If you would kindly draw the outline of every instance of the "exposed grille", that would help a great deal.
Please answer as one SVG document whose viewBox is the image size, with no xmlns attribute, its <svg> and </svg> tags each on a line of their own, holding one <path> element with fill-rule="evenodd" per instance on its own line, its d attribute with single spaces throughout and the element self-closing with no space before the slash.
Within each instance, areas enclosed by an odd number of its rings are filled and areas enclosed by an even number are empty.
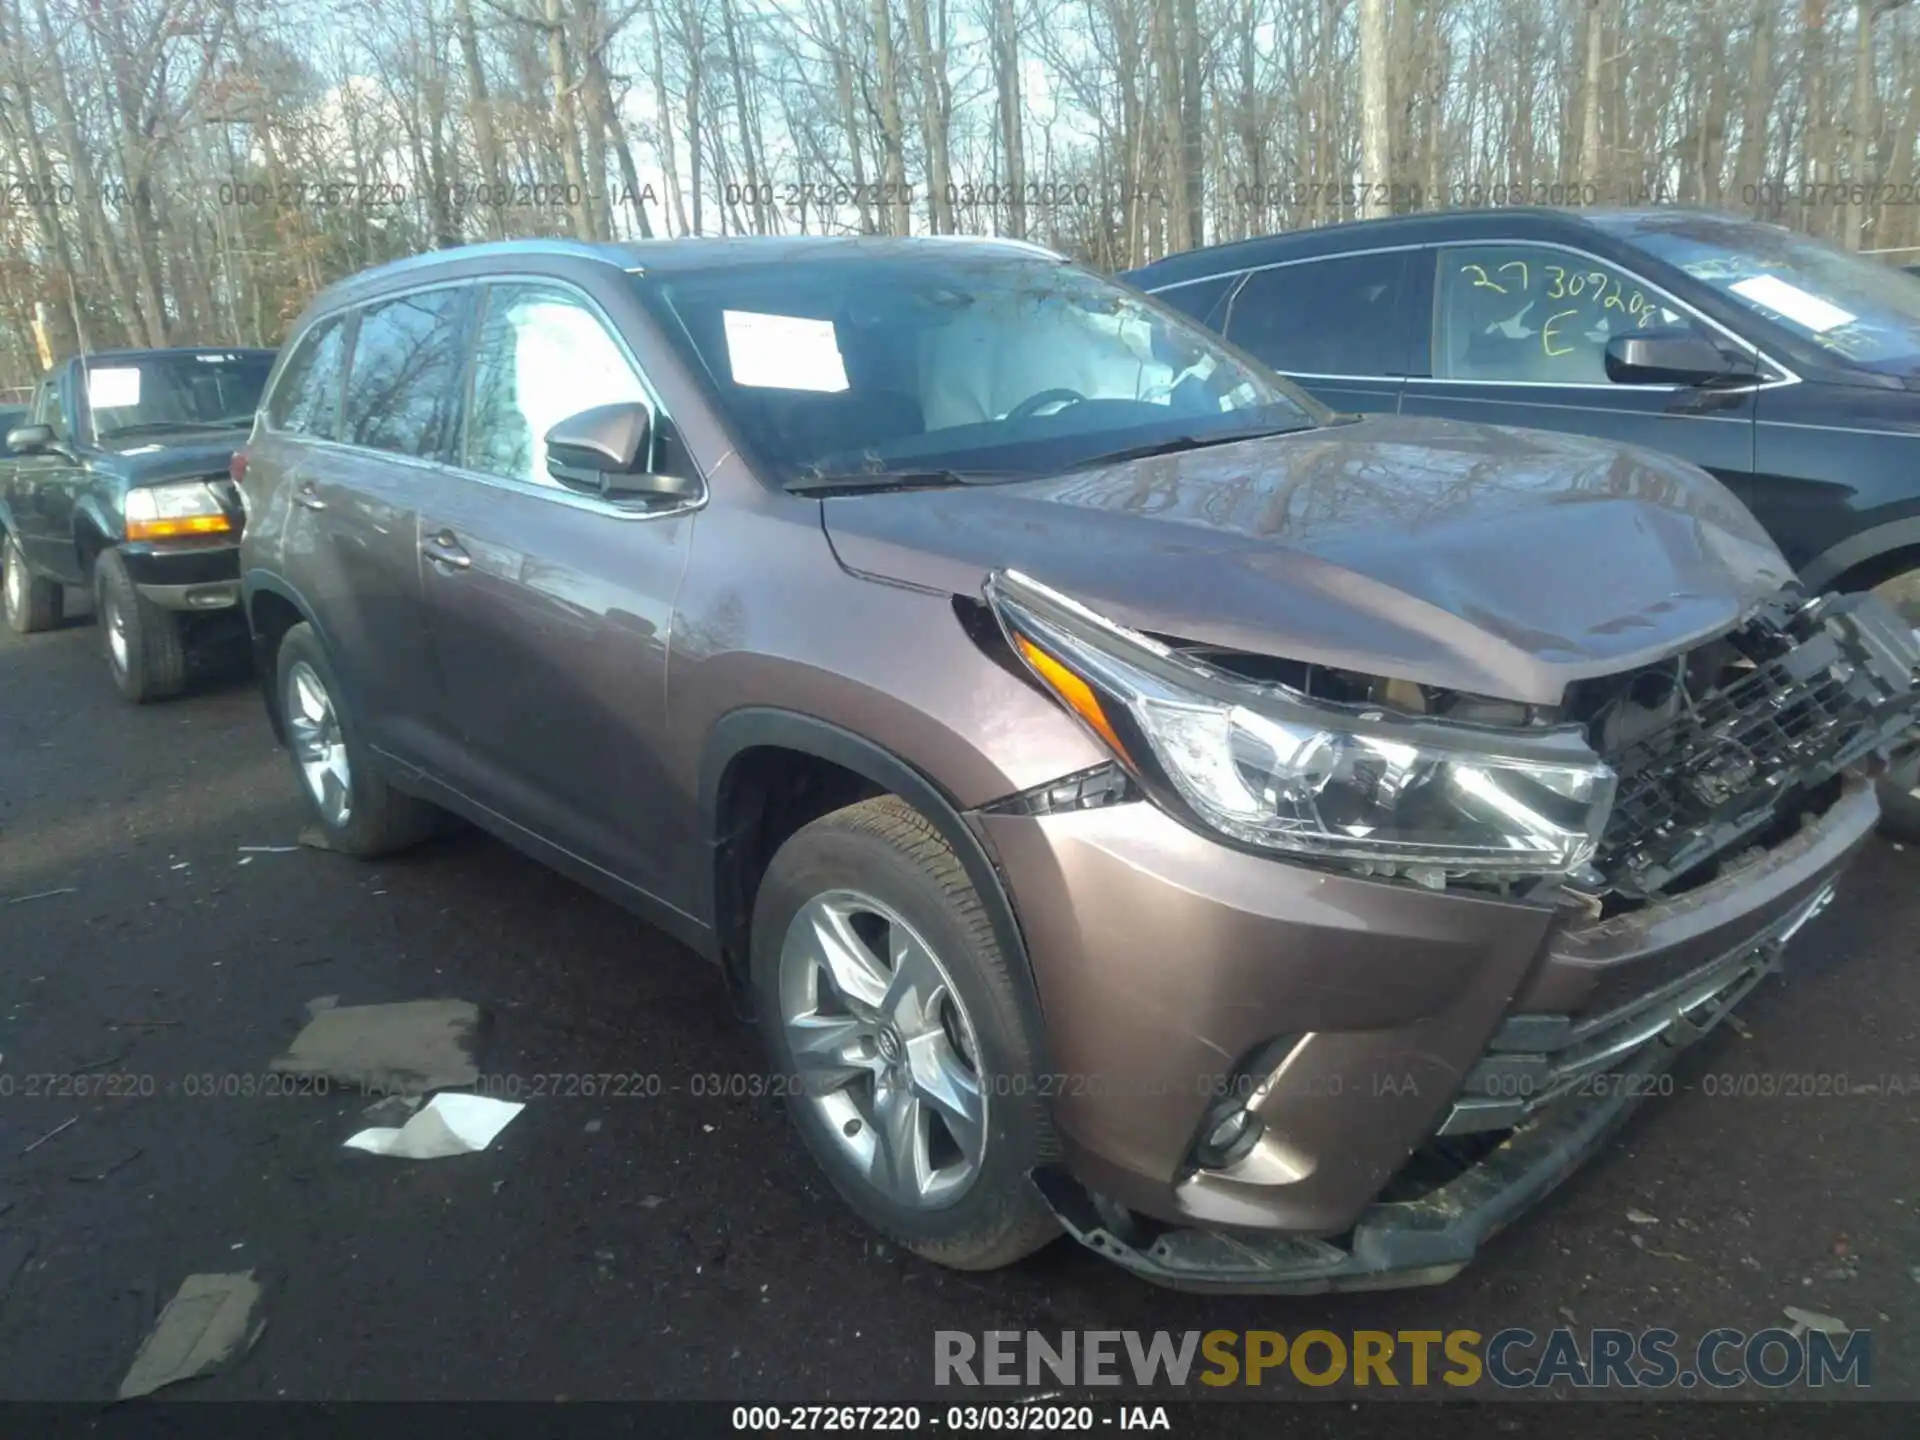
<svg viewBox="0 0 1920 1440">
<path fill-rule="evenodd" d="M 1633 1083 L 1628 1077 L 1635 1062 L 1656 1044 L 1675 1046 L 1689 1043 L 1717 1024 L 1777 964 L 1785 943 L 1830 902 L 1834 888 L 1830 883 L 1747 942 L 1710 961 L 1689 966 L 1621 964 L 1612 968 L 1619 985 L 1600 989 L 1580 1015 L 1511 1014 L 1490 1041 L 1486 1055 L 1468 1072 L 1454 1105 L 1437 1133 L 1442 1136 L 1470 1135 L 1514 1126 L 1550 1103 L 1572 1093 L 1611 1093 Z"/>
<path fill-rule="evenodd" d="M 1832 596 L 1795 608 L 1784 601 L 1701 653 L 1707 664 L 1689 663 L 1673 716 L 1651 731 L 1602 752 L 1619 775 L 1614 809 L 1594 864 L 1611 888 L 1627 895 L 1650 896 L 1764 828 L 1782 809 L 1782 797 L 1804 792 L 1897 737 L 1915 721 L 1913 674 L 1920 656 L 1913 632 L 1882 602 L 1869 595 Z"/>
</svg>

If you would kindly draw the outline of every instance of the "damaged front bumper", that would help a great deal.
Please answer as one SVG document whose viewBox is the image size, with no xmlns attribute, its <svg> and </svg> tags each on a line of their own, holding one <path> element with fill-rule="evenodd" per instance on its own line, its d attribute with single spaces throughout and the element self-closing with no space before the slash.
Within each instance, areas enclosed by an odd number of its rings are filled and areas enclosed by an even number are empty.
<svg viewBox="0 0 1920 1440">
<path fill-rule="evenodd" d="M 1195 1228 L 1168 1229 L 1144 1245 L 1119 1238 L 1087 1192 L 1059 1172 L 1036 1178 L 1063 1225 L 1076 1239 L 1147 1280 L 1174 1288 L 1212 1292 L 1304 1294 L 1440 1284 L 1459 1273 L 1482 1245 L 1569 1177 L 1651 1095 L 1684 1048 L 1714 1029 L 1762 979 L 1781 968 L 1788 940 L 1831 901 L 1835 888 L 1829 880 L 1757 938 L 1620 1009 L 1584 1022 L 1568 1016 L 1515 1015 L 1506 1022 L 1438 1133 L 1444 1136 L 1513 1125 L 1506 1139 L 1454 1178 L 1415 1198 L 1377 1202 L 1367 1208 L 1347 1235 L 1331 1239 Z"/>
<path fill-rule="evenodd" d="M 1283 1077 L 1251 1102 L 1279 1147 L 1212 1170 L 1194 1165 L 1191 1138 L 1207 1124 L 1207 1101 L 1176 1085 L 1062 1087 L 1053 1107 L 1067 1146 L 1067 1166 L 1035 1177 L 1067 1230 L 1086 1245 L 1149 1280 L 1178 1288 L 1227 1292 L 1309 1293 L 1436 1284 L 1455 1275 L 1484 1243 L 1570 1175 L 1648 1096 L 1665 1089 L 1656 1079 L 1780 964 L 1787 941 L 1820 910 L 1879 816 L 1871 781 L 1852 779 L 1794 835 L 1699 888 L 1611 919 L 1529 930 L 1519 906 L 1374 886 L 1387 901 L 1359 909 L 1354 880 L 1281 869 L 1293 890 L 1268 898 L 1285 915 L 1225 927 L 1218 905 L 1245 906 L 1236 863 L 1183 873 L 1178 890 L 1154 888 L 1137 862 L 1108 877 L 1113 905 L 1099 912 L 1100 933 L 1130 932 L 1134 947 L 1162 945 L 1149 966 L 1109 973 L 1100 1035 L 1061 1024 L 1068 1050 L 1131 1075 L 1205 1063 L 1177 1040 L 1291 1031 Z M 1155 830 L 1150 846 L 1133 827 L 1151 827 L 1151 807 L 1124 806 L 1043 820 L 995 822 L 1002 853 L 1087 874 L 1118 860 L 1165 862 L 1180 839 Z M 1406 1177 L 1445 1146 L 1470 1158 L 1415 1189 Z M 1043 926 L 1031 937 L 1044 995 L 1055 951 Z M 1368 1078 L 1418 1071 L 1415 1092 Z M 1170 938 L 1184 931 L 1189 940 L 1221 939 L 1178 952 Z"/>
</svg>

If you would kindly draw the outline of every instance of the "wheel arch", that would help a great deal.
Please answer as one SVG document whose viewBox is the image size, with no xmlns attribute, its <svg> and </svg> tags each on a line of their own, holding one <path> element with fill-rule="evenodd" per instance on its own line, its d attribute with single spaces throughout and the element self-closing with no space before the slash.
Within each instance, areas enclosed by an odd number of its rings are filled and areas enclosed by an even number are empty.
<svg viewBox="0 0 1920 1440">
<path fill-rule="evenodd" d="M 285 722 L 279 702 L 276 669 L 279 646 L 287 631 L 302 622 L 311 625 L 324 644 L 324 634 L 310 607 L 296 589 L 277 576 L 257 572 L 247 577 L 243 586 L 243 606 L 249 631 L 253 669 L 276 741 L 286 744 Z"/>
<path fill-rule="evenodd" d="M 814 716 L 772 707 L 750 707 L 730 712 L 715 725 L 703 752 L 698 781 L 699 825 L 706 842 L 704 912 L 711 918 L 717 953 L 738 1002 L 746 1002 L 745 968 L 749 950 L 753 903 L 771 848 L 756 852 L 763 810 L 749 788 L 761 778 L 756 767 L 778 767 L 780 757 L 790 757 L 792 765 L 826 765 L 849 778 L 845 804 L 880 794 L 894 794 L 925 816 L 956 854 L 987 911 L 998 943 L 1017 978 L 1022 1005 L 1030 1008 L 1036 1035 L 1042 1035 L 1038 996 L 1021 929 L 998 864 L 950 794 L 911 762 L 846 728 Z"/>
<path fill-rule="evenodd" d="M 1920 568 L 1920 515 L 1878 525 L 1848 537 L 1808 562 L 1801 570 L 1801 579 L 1809 590 L 1818 591 L 1840 588 L 1866 588 L 1906 569 Z"/>
<path fill-rule="evenodd" d="M 83 508 L 75 512 L 72 528 L 73 546 L 79 574 L 86 585 L 92 586 L 94 568 L 100 554 L 116 544 L 109 528 L 91 508 Z"/>
</svg>

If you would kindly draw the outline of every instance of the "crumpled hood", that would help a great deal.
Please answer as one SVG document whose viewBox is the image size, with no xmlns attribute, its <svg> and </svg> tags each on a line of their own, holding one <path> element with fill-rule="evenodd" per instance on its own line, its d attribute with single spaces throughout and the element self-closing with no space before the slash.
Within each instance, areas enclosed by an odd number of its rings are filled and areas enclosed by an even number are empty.
<svg viewBox="0 0 1920 1440">
<path fill-rule="evenodd" d="M 1014 568 L 1132 627 L 1182 639 L 1539 704 L 1557 704 L 1569 682 L 1647 663 L 1731 628 L 1749 605 L 1793 579 L 1791 568 L 1748 512 L 1716 481 L 1691 465 L 1651 452 L 1569 436 L 1406 417 L 1377 419 L 1146 459 L 1024 483 L 834 498 L 823 502 L 825 526 L 840 561 L 855 573 L 976 596 L 989 569 Z"/>
</svg>

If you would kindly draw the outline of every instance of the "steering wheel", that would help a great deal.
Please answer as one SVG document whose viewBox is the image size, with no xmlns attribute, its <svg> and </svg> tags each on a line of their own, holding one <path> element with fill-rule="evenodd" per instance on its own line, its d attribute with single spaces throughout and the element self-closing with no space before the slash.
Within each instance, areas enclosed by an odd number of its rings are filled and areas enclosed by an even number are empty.
<svg viewBox="0 0 1920 1440">
<path fill-rule="evenodd" d="M 1050 404 L 1071 404 L 1084 402 L 1087 397 L 1071 388 L 1056 387 L 1043 390 L 1026 398 L 1011 409 L 1005 417 L 1009 420 L 1022 420 L 1034 416 L 1040 408 Z"/>
</svg>

